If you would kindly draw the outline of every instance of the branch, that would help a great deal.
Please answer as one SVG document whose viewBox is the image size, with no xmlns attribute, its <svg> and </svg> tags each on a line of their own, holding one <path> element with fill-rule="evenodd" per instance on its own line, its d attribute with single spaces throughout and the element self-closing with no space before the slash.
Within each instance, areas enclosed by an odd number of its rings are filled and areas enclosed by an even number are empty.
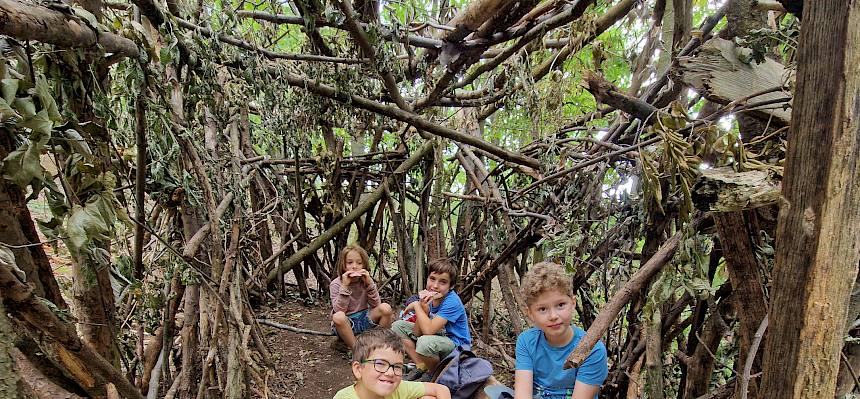
<svg viewBox="0 0 860 399">
<path fill-rule="evenodd" d="M 415 152 L 354 208 L 336 223 L 321 234 L 309 244 L 298 251 L 281 263 L 280 267 L 268 273 L 267 281 L 270 282 L 277 278 L 278 270 L 286 271 L 290 270 L 301 261 L 315 252 L 374 206 L 384 194 L 387 187 L 395 182 L 401 174 L 405 173 L 420 162 L 423 158 L 432 152 L 435 147 L 435 141 L 429 139 L 419 150 Z"/>
<path fill-rule="evenodd" d="M 573 40 L 571 40 L 562 48 L 532 70 L 532 77 L 531 81 L 537 82 L 547 75 L 551 70 L 561 68 L 568 57 L 582 49 L 585 45 L 593 40 L 627 15 L 636 3 L 636 0 L 622 0 L 599 17 L 592 28 L 587 31 L 582 33 Z M 479 121 L 487 118 L 497 111 L 503 105 L 494 103 L 482 111 L 478 117 Z M 502 98 L 508 93 L 504 92 L 499 92 L 494 95 L 496 101 Z M 524 87 L 522 82 L 518 82 L 512 91 L 520 90 Z"/>
<path fill-rule="evenodd" d="M 444 43 L 442 40 L 434 39 L 412 34 L 401 34 L 386 27 L 382 26 L 377 26 L 379 36 L 387 40 L 417 47 L 432 49 L 439 49 L 443 47 Z M 238 11 L 237 16 L 244 18 L 251 18 L 279 24 L 306 25 L 303 18 L 296 16 L 269 13 L 257 11 Z M 322 19 L 318 19 L 313 23 L 318 27 L 330 27 L 345 30 L 349 29 L 343 24 L 335 24 Z M 360 27 L 365 30 L 369 27 L 367 23 L 357 22 Z"/>
<path fill-rule="evenodd" d="M 16 0 L 0 0 L 0 33 L 21 40 L 31 40 L 55 45 L 66 48 L 92 48 L 100 45 L 107 52 L 129 57 L 137 57 L 139 53 L 137 45 L 131 40 L 116 34 L 108 32 L 99 32 L 72 15 L 37 5 Z"/>
<path fill-rule="evenodd" d="M 298 333 L 314 335 L 325 336 L 335 336 L 336 334 L 332 332 L 323 332 L 312 330 L 295 327 L 269 320 L 265 319 L 255 319 L 260 324 L 265 325 Z"/>
<path fill-rule="evenodd" d="M 582 0 L 571 6 L 564 11 L 536 25 L 527 31 L 520 39 L 517 43 L 503 50 L 491 60 L 479 66 L 464 79 L 456 84 L 451 88 L 461 88 L 475 81 L 478 77 L 484 73 L 494 69 L 517 52 L 520 49 L 537 38 L 552 30 L 565 25 L 581 17 L 593 0 Z"/>
<path fill-rule="evenodd" d="M 45 306 L 44 301 L 34 295 L 31 288 L 18 280 L 9 268 L 12 265 L 0 264 L 0 294 L 9 313 L 26 323 L 29 327 L 46 335 L 54 341 L 58 349 L 66 351 L 68 355 L 73 356 L 68 361 L 86 364 L 86 369 L 105 381 L 112 383 L 125 398 L 143 399 L 143 397 L 133 384 L 129 383 L 124 376 L 87 343 L 82 341 L 78 336 L 74 326 L 59 318 L 52 310 Z"/>
<path fill-rule="evenodd" d="M 672 258 L 684 235 L 684 230 L 681 230 L 664 243 L 658 250 L 614 295 L 611 299 L 603 308 L 595 319 L 583 338 L 568 358 L 565 364 L 565 368 L 575 368 L 580 366 L 597 342 L 605 333 L 623 308 L 636 292 L 640 291 Z M 700 216 L 691 221 L 691 229 L 697 230 L 707 216 Z"/>
<path fill-rule="evenodd" d="M 221 34 L 217 34 L 217 39 L 231 45 L 258 53 L 270 59 L 281 59 L 297 61 L 322 62 L 327 62 L 343 64 L 358 64 L 365 63 L 367 60 L 305 54 L 282 53 L 274 52 L 229 35 Z M 211 29 L 200 26 L 183 19 L 177 17 L 176 20 L 179 26 L 183 28 L 196 31 L 206 36 L 215 38 L 216 34 Z"/>
<path fill-rule="evenodd" d="M 345 25 L 365 57 L 367 57 L 380 75 L 383 83 L 389 95 L 395 104 L 400 108 L 406 111 L 411 111 L 412 109 L 404 100 L 400 93 L 395 80 L 391 72 L 381 67 L 375 50 L 361 26 L 355 21 L 352 5 L 350 0 L 340 0 L 336 2 L 345 16 Z"/>
<path fill-rule="evenodd" d="M 147 18 L 154 27 L 157 28 L 164 23 L 165 19 L 164 13 L 160 9 L 154 0 L 130 0 L 138 7 L 141 14 L 147 17 Z"/>
<path fill-rule="evenodd" d="M 462 133 L 447 127 L 442 126 L 425 119 L 418 115 L 393 107 L 381 104 L 360 96 L 345 93 L 334 88 L 294 74 L 285 74 L 285 78 L 291 86 L 298 87 L 327 98 L 401 121 L 434 135 L 446 138 L 478 148 L 507 161 L 539 170 L 541 165 L 538 160 L 497 146 L 474 136 Z M 278 71 L 271 70 L 274 76 L 280 77 Z"/>
</svg>

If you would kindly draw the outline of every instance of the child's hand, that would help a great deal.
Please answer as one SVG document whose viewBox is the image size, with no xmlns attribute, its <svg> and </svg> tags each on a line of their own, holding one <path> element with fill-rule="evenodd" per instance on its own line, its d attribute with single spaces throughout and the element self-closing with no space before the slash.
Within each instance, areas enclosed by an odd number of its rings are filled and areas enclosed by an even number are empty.
<svg viewBox="0 0 860 399">
<path fill-rule="evenodd" d="M 369 286 L 373 283 L 372 277 L 370 275 L 369 271 L 365 269 L 362 269 L 360 273 L 366 285 Z"/>
<path fill-rule="evenodd" d="M 346 271 L 341 277 L 342 283 L 345 287 L 351 284 L 355 276 L 356 277 L 357 276 L 355 271 Z"/>
</svg>

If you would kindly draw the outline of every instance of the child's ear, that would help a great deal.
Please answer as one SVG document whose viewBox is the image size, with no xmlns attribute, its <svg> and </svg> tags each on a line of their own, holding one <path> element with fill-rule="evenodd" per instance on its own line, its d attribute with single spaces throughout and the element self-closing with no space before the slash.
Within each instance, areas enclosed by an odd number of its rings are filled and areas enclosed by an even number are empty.
<svg viewBox="0 0 860 399">
<path fill-rule="evenodd" d="M 361 370 L 362 364 L 356 361 L 352 361 L 351 366 L 352 364 L 352 370 L 354 377 L 356 381 L 360 381 L 361 379 Z"/>
</svg>

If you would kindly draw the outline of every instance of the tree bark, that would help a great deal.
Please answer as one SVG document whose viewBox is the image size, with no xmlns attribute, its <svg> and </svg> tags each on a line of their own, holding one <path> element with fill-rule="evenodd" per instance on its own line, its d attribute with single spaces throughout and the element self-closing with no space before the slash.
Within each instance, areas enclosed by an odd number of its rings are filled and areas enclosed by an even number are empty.
<svg viewBox="0 0 860 399">
<path fill-rule="evenodd" d="M 860 76 L 856 62 L 860 54 L 860 0 L 839 0 L 819 3 L 806 10 L 799 38 L 797 88 L 787 150 L 783 189 L 784 204 L 781 208 L 776 236 L 776 258 L 770 310 L 771 326 L 766 346 L 762 391 L 762 396 L 784 398 L 831 397 L 835 391 L 845 319 L 851 287 L 855 279 L 860 251 L 860 166 Z"/>
<path fill-rule="evenodd" d="M 138 57 L 138 46 L 131 40 L 109 32 L 100 32 L 93 29 L 76 17 L 31 3 L 14 0 L 0 0 L 0 33 L 12 37 L 23 40 L 33 40 L 51 44 L 66 48 L 94 48 L 98 45 L 102 46 L 106 52 L 115 53 L 131 57 Z"/>
</svg>

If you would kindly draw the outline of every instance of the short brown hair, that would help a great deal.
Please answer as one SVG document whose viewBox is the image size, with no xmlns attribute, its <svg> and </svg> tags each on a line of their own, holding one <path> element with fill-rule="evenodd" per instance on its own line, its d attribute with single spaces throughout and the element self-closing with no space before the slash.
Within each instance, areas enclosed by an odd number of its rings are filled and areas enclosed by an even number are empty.
<svg viewBox="0 0 860 399">
<path fill-rule="evenodd" d="M 458 277 L 458 271 L 457 267 L 452 264 L 448 259 L 444 258 L 439 258 L 429 262 L 428 267 L 428 274 L 435 273 L 439 274 L 444 273 L 449 273 L 450 285 L 452 287 L 456 284 Z"/>
<path fill-rule="evenodd" d="M 566 295 L 573 295 L 571 278 L 562 266 L 553 262 L 539 262 L 531 267 L 524 275 L 521 284 L 521 290 L 527 305 L 529 306 L 536 301 L 538 297 L 546 292 L 553 291 L 557 291 Z"/>
<path fill-rule="evenodd" d="M 336 268 L 339 276 L 346 272 L 345 268 L 346 258 L 347 254 L 351 251 L 354 251 L 358 253 L 362 259 L 365 269 L 369 269 L 369 257 L 367 252 L 360 246 L 354 243 L 346 246 L 341 250 L 336 264 Z"/>
<path fill-rule="evenodd" d="M 361 362 L 367 359 L 374 350 L 386 348 L 392 349 L 396 352 L 406 356 L 406 350 L 400 337 L 395 334 L 392 330 L 383 328 L 377 328 L 365 332 L 358 336 L 353 351 L 352 361 L 357 362 Z"/>
</svg>

